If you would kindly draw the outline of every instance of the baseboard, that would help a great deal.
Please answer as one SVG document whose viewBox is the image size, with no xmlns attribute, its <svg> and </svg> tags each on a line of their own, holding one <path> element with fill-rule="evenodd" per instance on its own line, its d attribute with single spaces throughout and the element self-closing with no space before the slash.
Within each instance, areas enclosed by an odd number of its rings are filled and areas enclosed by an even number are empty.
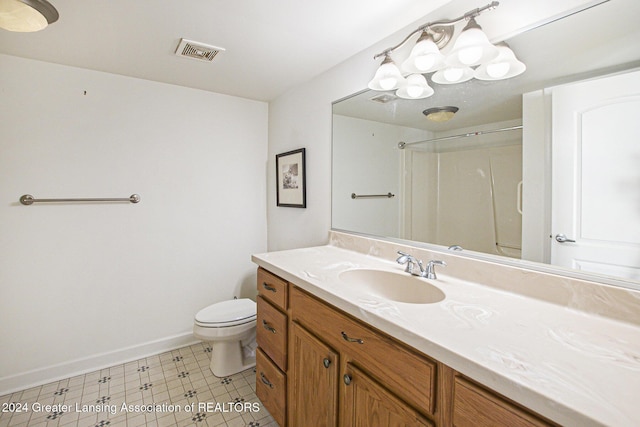
<svg viewBox="0 0 640 427">
<path fill-rule="evenodd" d="M 173 336 L 109 352 L 99 354 L 25 372 L 0 378 L 0 396 L 37 386 L 68 378 L 150 356 L 193 344 L 199 341 L 189 332 Z"/>
</svg>

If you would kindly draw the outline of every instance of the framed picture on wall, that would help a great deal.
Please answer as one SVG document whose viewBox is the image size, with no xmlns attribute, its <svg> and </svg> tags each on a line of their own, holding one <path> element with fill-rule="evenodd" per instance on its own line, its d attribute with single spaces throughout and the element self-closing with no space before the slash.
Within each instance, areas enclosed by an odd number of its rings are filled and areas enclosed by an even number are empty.
<svg viewBox="0 0 640 427">
<path fill-rule="evenodd" d="M 277 200 L 277 206 L 288 207 L 306 208 L 305 148 L 298 149 L 276 155 Z"/>
</svg>

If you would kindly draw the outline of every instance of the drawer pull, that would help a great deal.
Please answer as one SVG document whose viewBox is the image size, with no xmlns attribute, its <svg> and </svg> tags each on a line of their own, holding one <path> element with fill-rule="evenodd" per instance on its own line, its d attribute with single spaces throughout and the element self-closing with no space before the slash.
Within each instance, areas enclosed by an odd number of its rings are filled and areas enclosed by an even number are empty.
<svg viewBox="0 0 640 427">
<path fill-rule="evenodd" d="M 346 385 L 350 385 L 352 380 L 352 377 L 348 374 L 346 374 L 343 376 L 343 380 Z"/>
<path fill-rule="evenodd" d="M 260 377 L 262 382 L 270 388 L 273 389 L 274 387 L 274 386 L 266 377 L 263 372 L 260 372 Z"/>
<path fill-rule="evenodd" d="M 277 291 L 278 290 L 274 287 L 269 285 L 265 282 L 262 283 L 263 287 L 267 290 L 276 293 Z"/>
<path fill-rule="evenodd" d="M 331 364 L 331 360 L 327 359 L 329 358 L 324 358 L 323 360 L 323 364 L 325 368 L 329 368 Z"/>
<path fill-rule="evenodd" d="M 344 340 L 350 342 L 354 342 L 360 344 L 364 344 L 364 342 L 362 339 L 356 338 L 352 338 L 348 336 L 345 332 L 341 332 L 341 334 Z"/>
<path fill-rule="evenodd" d="M 275 334 L 276 333 L 276 329 L 269 325 L 269 323 L 264 320 L 262 320 L 263 326 L 266 329 L 271 332 Z"/>
</svg>

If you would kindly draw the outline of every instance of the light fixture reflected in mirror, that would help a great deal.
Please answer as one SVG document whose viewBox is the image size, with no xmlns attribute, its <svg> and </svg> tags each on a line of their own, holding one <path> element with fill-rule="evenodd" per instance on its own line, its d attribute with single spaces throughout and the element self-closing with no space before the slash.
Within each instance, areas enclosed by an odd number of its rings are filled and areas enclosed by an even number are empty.
<svg viewBox="0 0 640 427">
<path fill-rule="evenodd" d="M 524 72 L 526 67 L 504 43 L 493 45 L 477 23 L 475 18 L 485 11 L 492 10 L 498 6 L 500 2 L 494 1 L 484 7 L 473 10 L 458 18 L 451 20 L 443 20 L 423 25 L 409 35 L 400 43 L 374 56 L 374 59 L 385 56 L 374 77 L 369 83 L 368 87 L 373 90 L 384 91 L 396 90 L 396 96 L 407 99 L 420 99 L 433 95 L 433 90 L 428 84 L 424 75 L 433 72 L 431 79 L 434 83 L 448 85 L 465 82 L 475 78 L 482 80 L 499 80 L 514 77 Z M 420 35 L 408 58 L 401 63 L 404 76 L 391 58 L 391 54 L 408 42 L 418 32 Z M 445 56 L 440 52 L 452 39 L 455 24 L 467 20 L 467 24 L 454 42 L 450 52 Z"/>
<path fill-rule="evenodd" d="M 432 76 L 432 81 L 439 84 L 455 84 L 465 82 L 471 80 L 474 76 L 474 70 L 469 67 L 448 67 L 438 71 Z"/>
<path fill-rule="evenodd" d="M 460 108 L 453 106 L 444 106 L 442 107 L 436 107 L 427 109 L 423 111 L 423 113 L 427 119 L 437 123 L 445 122 L 453 118 L 455 114 Z"/>
<path fill-rule="evenodd" d="M 50 24 L 58 20 L 59 15 L 55 7 L 45 0 L 0 0 L 0 28 L 10 31 L 17 32 L 32 32 L 42 30 Z"/>
<path fill-rule="evenodd" d="M 434 90 L 428 84 L 425 77 L 421 74 L 412 74 L 407 77 L 405 84 L 397 90 L 396 95 L 401 98 L 408 99 L 421 99 L 426 98 L 434 94 Z"/>
</svg>

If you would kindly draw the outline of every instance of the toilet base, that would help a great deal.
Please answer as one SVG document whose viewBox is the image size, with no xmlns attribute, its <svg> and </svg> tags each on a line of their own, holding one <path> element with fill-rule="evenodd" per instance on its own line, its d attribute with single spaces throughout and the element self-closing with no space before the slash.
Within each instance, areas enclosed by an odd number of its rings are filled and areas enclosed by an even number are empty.
<svg viewBox="0 0 640 427">
<path fill-rule="evenodd" d="M 217 341 L 212 343 L 212 353 L 210 367 L 213 374 L 217 377 L 226 377 L 254 367 L 255 365 L 255 357 L 245 357 L 240 341 Z"/>
</svg>

